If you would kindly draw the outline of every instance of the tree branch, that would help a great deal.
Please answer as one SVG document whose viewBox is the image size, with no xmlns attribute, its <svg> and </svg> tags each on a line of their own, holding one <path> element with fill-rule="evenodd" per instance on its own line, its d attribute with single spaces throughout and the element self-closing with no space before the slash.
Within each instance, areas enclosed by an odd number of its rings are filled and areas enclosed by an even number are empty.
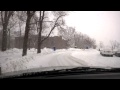
<svg viewBox="0 0 120 90">
<path fill-rule="evenodd" d="M 60 18 L 63 16 L 64 16 L 66 15 L 63 15 L 59 16 L 56 20 L 54 25 L 50 31 L 48 35 L 48 36 L 41 40 L 41 43 L 48 38 L 54 29 L 55 29 L 57 22 L 59 19 Z"/>
<path fill-rule="evenodd" d="M 23 22 L 26 22 L 26 20 L 24 20 L 22 15 L 23 15 L 23 13 L 23 12 L 20 13 L 19 11 L 17 14 L 18 19 Z M 21 14 L 21 13 L 22 13 L 22 14 Z"/>
<path fill-rule="evenodd" d="M 14 12 L 15 11 L 9 11 L 8 14 L 7 20 L 9 20 L 9 19 L 12 15 Z"/>
<path fill-rule="evenodd" d="M 42 21 L 45 22 L 52 22 L 53 24 L 53 21 Z"/>
<path fill-rule="evenodd" d="M 15 25 L 17 21 L 14 23 L 12 23 L 14 24 L 10 26 L 9 29 L 10 29 L 15 26 Z"/>
<path fill-rule="evenodd" d="M 54 24 L 54 26 L 49 33 L 47 37 L 42 40 L 41 39 L 41 43 L 48 38 L 56 26 Z"/>
<path fill-rule="evenodd" d="M 43 29 L 42 30 L 43 27 L 42 26 L 44 18 L 45 12 L 44 10 L 43 13 L 43 14 L 41 18 L 41 26 L 40 33 L 41 33 Z"/>
<path fill-rule="evenodd" d="M 7 23 L 6 19 L 7 21 L 7 15 L 8 11 L 3 11 L 5 12 L 4 19 L 3 25 L 6 21 Z"/>
<path fill-rule="evenodd" d="M 34 15 L 36 11 L 33 11 L 31 14 L 32 17 Z"/>
<path fill-rule="evenodd" d="M 42 20 L 41 19 L 42 23 L 44 18 L 45 12 L 45 11 L 43 11 Z"/>
</svg>

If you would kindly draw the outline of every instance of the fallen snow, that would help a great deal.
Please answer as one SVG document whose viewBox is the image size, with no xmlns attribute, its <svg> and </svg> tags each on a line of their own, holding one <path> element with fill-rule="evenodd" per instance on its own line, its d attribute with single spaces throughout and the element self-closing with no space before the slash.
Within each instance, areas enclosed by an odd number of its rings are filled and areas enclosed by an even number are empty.
<svg viewBox="0 0 120 90">
<path fill-rule="evenodd" d="M 109 67 L 120 67 L 120 57 L 112 56 L 114 57 L 107 57 L 101 56 L 99 51 L 92 49 L 94 50 L 90 49 L 92 50 L 83 50 L 85 51 L 82 50 L 76 51 L 72 53 L 72 56 L 78 59 L 78 60 L 82 60 L 86 62 L 88 65 L 89 66 L 94 66 Z"/>
<path fill-rule="evenodd" d="M 120 67 L 120 58 L 118 57 L 105 57 L 101 56 L 98 50 L 90 49 L 86 50 L 70 48 L 71 49 L 59 49 L 55 51 L 51 50 L 53 49 L 44 48 L 40 54 L 36 54 L 37 50 L 36 49 L 32 49 L 28 50 L 28 55 L 23 57 L 21 56 L 22 54 L 22 49 L 18 49 L 14 48 L 15 49 L 8 50 L 4 52 L 0 52 L 0 66 L 2 70 L 2 73 L 4 73 L 16 71 L 25 70 L 35 68 L 39 68 L 37 69 L 49 67 L 50 68 L 57 67 L 61 67 L 65 66 L 69 67 L 80 66 L 96 66 L 113 67 Z"/>
<path fill-rule="evenodd" d="M 14 48 L 15 49 L 8 50 L 4 52 L 0 52 L 0 66 L 2 70 L 2 73 L 11 72 L 16 71 L 23 70 L 31 68 L 32 67 L 28 67 L 27 64 L 27 63 L 32 61 L 36 62 L 34 59 L 34 57 L 39 56 L 39 57 L 42 56 L 52 53 L 54 51 L 52 49 L 48 49 L 46 48 L 42 49 L 42 50 L 41 54 L 36 54 L 37 50 L 36 49 L 32 49 L 28 50 L 28 55 L 23 57 L 22 56 L 22 49 L 18 49 Z"/>
</svg>

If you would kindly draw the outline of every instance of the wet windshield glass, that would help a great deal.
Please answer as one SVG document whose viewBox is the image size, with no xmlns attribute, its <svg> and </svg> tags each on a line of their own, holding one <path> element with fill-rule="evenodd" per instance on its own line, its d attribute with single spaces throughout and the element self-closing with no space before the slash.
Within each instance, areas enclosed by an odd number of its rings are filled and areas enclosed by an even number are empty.
<svg viewBox="0 0 120 90">
<path fill-rule="evenodd" d="M 78 67 L 89 67 L 116 68 L 120 68 L 120 15 L 120 11 L 0 11 L 0 75 L 9 73 L 10 72 L 15 72 L 17 71 L 22 72 L 22 70 L 26 70 L 25 72 L 29 71 L 31 68 L 33 72 L 40 71 L 45 71 L 57 69 L 62 69 Z"/>
</svg>

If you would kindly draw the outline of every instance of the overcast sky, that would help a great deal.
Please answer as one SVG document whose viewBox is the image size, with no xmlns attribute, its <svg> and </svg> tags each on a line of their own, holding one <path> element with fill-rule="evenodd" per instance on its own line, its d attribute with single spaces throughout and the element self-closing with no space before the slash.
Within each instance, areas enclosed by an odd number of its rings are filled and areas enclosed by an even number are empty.
<svg viewBox="0 0 120 90">
<path fill-rule="evenodd" d="M 99 43 L 99 41 L 103 41 L 105 45 L 108 45 L 110 40 L 116 40 L 120 42 L 120 11 L 72 11 L 74 12 L 70 12 L 68 16 L 65 17 L 66 23 L 68 26 L 72 26 L 75 27 L 77 32 L 83 32 L 81 33 L 89 35 L 92 38 L 96 39 L 97 43 Z"/>
</svg>

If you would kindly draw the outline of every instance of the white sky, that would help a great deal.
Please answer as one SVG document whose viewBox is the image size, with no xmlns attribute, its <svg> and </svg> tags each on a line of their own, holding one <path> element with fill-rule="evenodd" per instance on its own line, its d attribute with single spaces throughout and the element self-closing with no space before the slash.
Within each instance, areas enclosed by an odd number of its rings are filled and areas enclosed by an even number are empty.
<svg viewBox="0 0 120 90">
<path fill-rule="evenodd" d="M 65 17 L 66 23 L 68 26 L 72 26 L 75 27 L 77 32 L 83 32 L 81 33 L 89 35 L 92 39 L 93 37 L 97 42 L 98 43 L 100 42 L 98 41 L 103 41 L 105 45 L 108 45 L 110 40 L 118 40 L 116 41 L 120 42 L 120 11 L 73 11 L 71 12 L 70 12 L 68 16 Z"/>
</svg>

